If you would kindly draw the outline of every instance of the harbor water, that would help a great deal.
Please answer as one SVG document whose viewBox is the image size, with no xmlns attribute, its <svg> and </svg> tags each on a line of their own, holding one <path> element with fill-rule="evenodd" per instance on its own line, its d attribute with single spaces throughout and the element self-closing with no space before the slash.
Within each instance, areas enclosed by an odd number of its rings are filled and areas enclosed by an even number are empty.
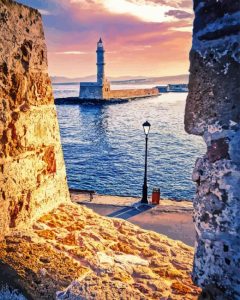
<svg viewBox="0 0 240 300">
<path fill-rule="evenodd" d="M 167 93 L 158 96 L 121 104 L 109 105 L 58 105 L 57 109 L 64 155 L 67 171 L 68 184 L 72 188 L 94 190 L 100 194 L 104 194 L 128 196 L 141 196 L 144 172 L 145 136 L 141 125 L 147 120 L 151 123 L 151 129 L 149 135 L 148 175 L 149 196 L 154 186 L 160 188 L 162 197 L 173 199 L 184 199 L 191 200 L 194 194 L 195 187 L 191 180 L 191 176 L 196 158 L 204 154 L 205 148 L 202 138 L 186 134 L 184 130 L 184 110 L 187 93 Z M 70 97 L 79 95 L 79 86 L 75 84 L 54 84 L 54 97 Z"/>
</svg>

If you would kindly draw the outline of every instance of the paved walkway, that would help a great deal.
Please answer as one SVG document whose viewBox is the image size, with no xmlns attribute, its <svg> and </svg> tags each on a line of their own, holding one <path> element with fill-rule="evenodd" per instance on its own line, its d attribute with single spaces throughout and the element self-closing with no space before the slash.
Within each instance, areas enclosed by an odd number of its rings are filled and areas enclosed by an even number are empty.
<svg viewBox="0 0 240 300">
<path fill-rule="evenodd" d="M 108 217 L 121 218 L 125 220 L 129 219 L 146 211 L 153 208 L 149 205 L 140 204 L 135 206 L 130 207 L 126 207 L 122 208 L 121 209 L 111 213 L 107 215 Z"/>
<path fill-rule="evenodd" d="M 193 210 L 192 203 L 188 201 L 183 201 L 161 200 L 160 205 L 155 206 L 139 204 L 139 199 L 132 197 L 119 197 L 115 196 L 93 195 L 93 198 L 91 202 L 88 193 L 84 194 L 84 193 L 71 192 L 72 201 L 80 204 L 92 209 L 99 214 L 105 216 L 125 219 L 145 229 L 154 231 L 166 235 L 175 240 L 180 240 L 189 245 L 194 246 L 195 234 L 192 218 L 192 212 Z"/>
</svg>

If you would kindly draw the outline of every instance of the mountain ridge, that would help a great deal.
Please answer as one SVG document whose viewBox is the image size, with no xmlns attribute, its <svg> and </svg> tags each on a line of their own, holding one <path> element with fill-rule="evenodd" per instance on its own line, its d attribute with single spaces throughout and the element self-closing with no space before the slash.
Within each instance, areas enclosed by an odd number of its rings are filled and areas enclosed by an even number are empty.
<svg viewBox="0 0 240 300">
<path fill-rule="evenodd" d="M 108 77 L 108 78 L 112 84 L 171 84 L 188 83 L 188 79 L 189 75 L 187 74 L 179 74 L 181 75 L 165 76 L 154 77 L 136 76 L 128 76 L 112 77 Z M 72 78 L 70 78 L 62 76 L 52 76 L 51 79 L 53 84 L 68 83 L 75 83 L 91 81 L 96 81 L 96 76 L 94 75 L 89 75 L 91 76 Z"/>
</svg>

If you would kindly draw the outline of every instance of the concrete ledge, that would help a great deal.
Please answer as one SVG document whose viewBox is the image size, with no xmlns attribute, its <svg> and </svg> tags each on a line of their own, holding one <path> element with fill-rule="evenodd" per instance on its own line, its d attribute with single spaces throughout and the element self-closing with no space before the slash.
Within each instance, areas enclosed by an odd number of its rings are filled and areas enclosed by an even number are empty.
<svg viewBox="0 0 240 300">
<path fill-rule="evenodd" d="M 131 101 L 143 99 L 153 97 L 159 96 L 157 95 L 148 95 L 146 96 L 141 96 L 129 98 L 120 98 L 102 99 L 81 99 L 78 97 L 55 98 L 55 104 L 58 105 L 73 105 L 78 104 L 76 105 L 83 104 L 115 104 L 126 103 Z"/>
</svg>

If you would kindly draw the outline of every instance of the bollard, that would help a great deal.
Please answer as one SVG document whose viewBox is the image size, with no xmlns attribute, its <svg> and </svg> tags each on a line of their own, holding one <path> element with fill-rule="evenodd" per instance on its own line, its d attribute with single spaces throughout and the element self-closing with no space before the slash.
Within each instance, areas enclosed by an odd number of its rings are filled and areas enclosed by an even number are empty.
<svg viewBox="0 0 240 300">
<path fill-rule="evenodd" d="M 160 189 L 158 188 L 153 188 L 152 195 L 152 204 L 154 205 L 158 205 L 160 202 Z"/>
</svg>

